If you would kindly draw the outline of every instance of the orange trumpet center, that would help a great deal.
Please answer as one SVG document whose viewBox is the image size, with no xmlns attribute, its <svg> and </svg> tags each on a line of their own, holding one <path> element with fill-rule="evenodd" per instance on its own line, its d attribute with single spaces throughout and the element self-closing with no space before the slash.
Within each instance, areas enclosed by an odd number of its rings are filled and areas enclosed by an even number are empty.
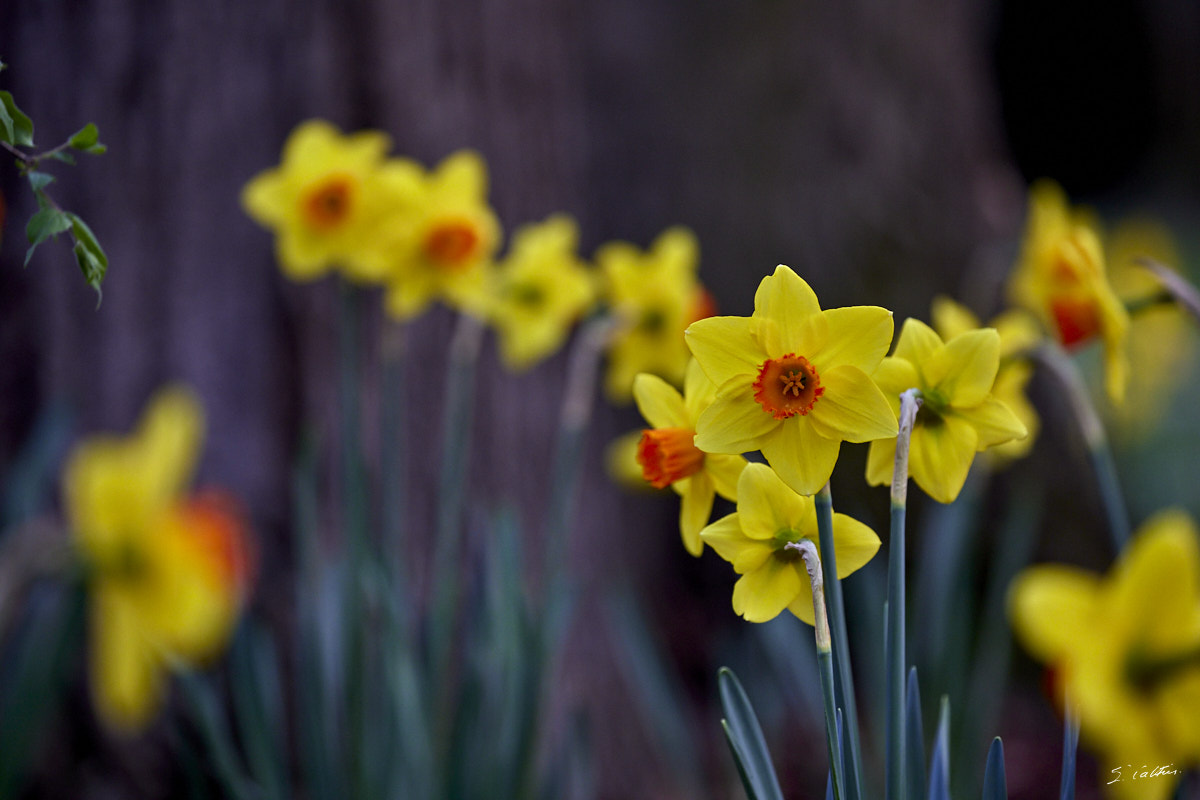
<svg viewBox="0 0 1200 800">
<path fill-rule="evenodd" d="M 664 488 L 674 482 L 690 476 L 701 470 L 704 460 L 704 453 L 693 445 L 694 431 L 688 428 L 644 429 L 638 445 L 637 460 L 642 469 L 644 479 L 656 488 Z"/>
<path fill-rule="evenodd" d="M 755 400 L 769 413 L 781 420 L 798 414 L 806 416 L 824 392 L 824 388 L 820 385 L 818 373 L 806 358 L 790 353 L 778 359 L 767 359 L 760 368 L 758 377 L 753 384 Z"/>
<path fill-rule="evenodd" d="M 307 195 L 304 202 L 304 214 L 307 221 L 311 226 L 321 231 L 328 231 L 340 224 L 349 214 L 352 206 L 354 182 L 349 175 L 336 175 L 328 178 Z"/>
<path fill-rule="evenodd" d="M 426 236 L 423 245 L 426 256 L 437 265 L 449 268 L 461 267 L 475 255 L 480 244 L 480 236 L 475 226 L 464 220 L 451 220 L 435 225 Z"/>
<path fill-rule="evenodd" d="M 1067 348 L 1083 343 L 1095 336 L 1101 328 L 1100 316 L 1096 303 L 1089 297 L 1059 297 L 1050 301 L 1050 309 L 1060 341 Z"/>
</svg>

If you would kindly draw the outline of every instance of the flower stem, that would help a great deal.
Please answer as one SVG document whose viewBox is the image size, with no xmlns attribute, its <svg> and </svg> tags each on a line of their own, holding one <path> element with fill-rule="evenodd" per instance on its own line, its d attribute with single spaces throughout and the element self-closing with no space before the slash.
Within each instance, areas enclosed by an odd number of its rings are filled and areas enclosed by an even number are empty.
<svg viewBox="0 0 1200 800">
<path fill-rule="evenodd" d="M 900 800 L 904 797 L 905 777 L 905 633 L 905 524 L 908 476 L 908 457 L 912 430 L 921 401 L 920 392 L 914 388 L 900 394 L 901 405 L 896 446 L 896 455 L 891 492 L 888 595 L 885 646 L 887 722 L 886 765 L 886 800 Z"/>
<path fill-rule="evenodd" d="M 803 539 L 799 542 L 789 543 L 785 547 L 798 551 L 803 560 L 811 582 L 814 610 L 814 629 L 824 706 L 824 712 L 830 770 L 834 796 L 834 800 L 842 800 L 846 797 L 843 770 L 844 759 L 838 743 L 831 635 L 826 606 L 821 560 L 818 554 L 816 545 L 809 539 Z"/>
<path fill-rule="evenodd" d="M 844 711 L 845 739 L 850 750 L 851 762 L 846 782 L 850 798 L 860 798 L 862 789 L 862 761 L 857 706 L 841 582 L 837 578 L 837 565 L 833 537 L 833 517 L 830 487 L 827 483 L 814 497 L 819 535 L 822 567 L 832 638 L 833 661 L 837 671 L 839 705 Z"/>
</svg>

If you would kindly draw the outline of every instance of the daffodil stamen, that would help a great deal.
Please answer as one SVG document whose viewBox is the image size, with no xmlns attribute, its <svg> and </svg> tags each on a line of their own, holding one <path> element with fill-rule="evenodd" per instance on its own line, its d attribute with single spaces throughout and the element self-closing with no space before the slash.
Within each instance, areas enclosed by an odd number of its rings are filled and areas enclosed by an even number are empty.
<svg viewBox="0 0 1200 800">
<path fill-rule="evenodd" d="M 482 240 L 479 233 L 471 223 L 463 220 L 450 220 L 431 228 L 424 241 L 423 248 L 428 258 L 441 267 L 453 269 L 463 266 L 470 262 Z"/>
<path fill-rule="evenodd" d="M 807 415 L 824 392 L 817 371 L 805 357 L 789 353 L 778 359 L 768 359 L 764 361 L 753 384 L 755 400 L 776 419 L 783 420 L 798 414 Z"/>
<path fill-rule="evenodd" d="M 637 460 L 643 471 L 643 477 L 653 486 L 660 489 L 699 472 L 703 468 L 705 454 L 693 445 L 694 431 L 688 428 L 644 429 L 637 451 Z"/>
<path fill-rule="evenodd" d="M 315 230 L 328 231 L 336 227 L 349 217 L 354 197 L 354 181 L 349 175 L 335 174 L 322 182 L 306 195 L 303 202 L 305 219 Z"/>
</svg>

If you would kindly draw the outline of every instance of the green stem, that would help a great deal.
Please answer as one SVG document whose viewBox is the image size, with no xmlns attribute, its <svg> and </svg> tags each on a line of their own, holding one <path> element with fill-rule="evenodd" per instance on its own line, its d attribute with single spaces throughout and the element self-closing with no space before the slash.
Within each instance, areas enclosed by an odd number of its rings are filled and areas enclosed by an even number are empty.
<svg viewBox="0 0 1200 800">
<path fill-rule="evenodd" d="M 1131 537 L 1129 517 L 1120 487 L 1115 465 L 1103 425 L 1075 364 L 1059 346 L 1047 343 L 1033 351 L 1035 357 L 1054 374 L 1064 389 L 1067 401 L 1079 424 L 1093 469 L 1112 542 L 1116 551 L 1120 552 Z"/>
<path fill-rule="evenodd" d="M 914 388 L 902 392 L 894 471 L 891 492 L 891 516 L 889 551 L 888 606 L 885 651 L 887 716 L 886 771 L 886 800 L 903 800 L 905 789 L 905 663 L 905 526 L 908 474 L 908 456 L 912 429 L 921 401 L 919 392 Z"/>
<path fill-rule="evenodd" d="M 842 586 L 837 577 L 837 565 L 833 533 L 833 517 L 830 487 L 827 483 L 814 497 L 819 535 L 821 562 L 831 629 L 833 659 L 838 680 L 836 685 L 839 704 L 844 711 L 845 739 L 850 750 L 851 764 L 846 780 L 849 798 L 861 798 L 863 776 L 859 725 Z"/>
<path fill-rule="evenodd" d="M 843 800 L 846 796 L 843 769 L 844 761 L 837 734 L 837 720 L 830 626 L 827 613 L 821 560 L 818 554 L 816 545 L 809 539 L 804 539 L 799 542 L 786 544 L 786 548 L 798 551 L 803 560 L 811 582 L 814 610 L 814 630 L 824 707 L 825 724 L 830 770 L 832 781 L 834 800 Z"/>
<path fill-rule="evenodd" d="M 382 507 L 381 512 L 384 541 L 383 550 L 394 596 L 407 597 L 410 577 L 407 563 L 406 536 L 404 513 L 407 501 L 408 474 L 406 456 L 408 449 L 406 431 L 402 423 L 407 409 L 404 393 L 405 359 L 406 354 L 405 329 L 401 324 L 387 321 L 383 330 L 381 345 L 382 373 L 382 385 L 380 405 Z"/>
</svg>

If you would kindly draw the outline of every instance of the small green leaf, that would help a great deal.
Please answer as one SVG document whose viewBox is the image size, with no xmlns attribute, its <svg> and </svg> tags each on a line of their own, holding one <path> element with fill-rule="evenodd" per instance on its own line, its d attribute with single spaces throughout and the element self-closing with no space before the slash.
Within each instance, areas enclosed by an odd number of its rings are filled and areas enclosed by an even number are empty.
<svg viewBox="0 0 1200 800">
<path fill-rule="evenodd" d="M 98 139 L 98 129 L 94 124 L 89 122 L 81 129 L 71 136 L 68 142 L 69 146 L 75 149 L 85 151 L 97 143 Z"/>
<path fill-rule="evenodd" d="M 54 159 L 58 161 L 72 165 L 76 165 L 76 160 L 70 153 L 63 151 L 55 151 L 48 154 L 50 158 Z"/>
<path fill-rule="evenodd" d="M 26 174 L 32 188 L 35 192 L 39 192 L 43 190 L 55 180 L 54 176 L 47 173 L 36 171 L 31 171 Z"/>
<path fill-rule="evenodd" d="M 26 234 L 31 246 L 27 250 L 24 263 L 27 266 L 37 246 L 48 239 L 72 228 L 72 222 L 68 215 L 57 209 L 48 206 L 35 213 L 29 220 L 26 227 Z"/>
<path fill-rule="evenodd" d="M 29 117 L 17 107 L 10 92 L 0 90 L 0 140 L 19 146 L 33 146 L 33 124 Z"/>
</svg>

